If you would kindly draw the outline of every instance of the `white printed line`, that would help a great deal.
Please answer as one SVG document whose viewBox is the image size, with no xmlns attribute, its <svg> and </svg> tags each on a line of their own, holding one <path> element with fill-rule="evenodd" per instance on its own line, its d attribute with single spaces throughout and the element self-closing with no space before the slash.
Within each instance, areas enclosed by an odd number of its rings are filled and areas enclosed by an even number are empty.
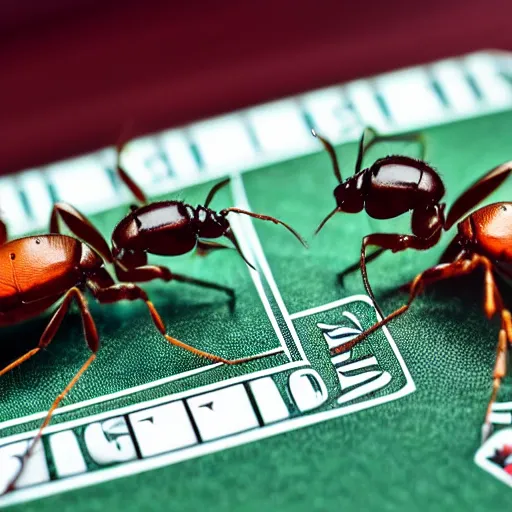
<svg viewBox="0 0 512 512">
<path fill-rule="evenodd" d="M 272 292 L 290 333 L 295 343 L 301 357 L 303 361 L 309 362 L 289 314 L 270 269 L 260 242 L 251 219 L 249 219 L 248 225 L 247 236 L 250 241 L 253 252 Z M 240 173 L 232 175 L 232 189 L 237 206 L 248 211 L 252 211 L 249 204 L 243 183 Z"/>
<path fill-rule="evenodd" d="M 321 312 L 336 308 L 345 304 L 349 302 L 352 302 L 357 300 L 365 302 L 373 307 L 374 306 L 371 300 L 368 296 L 364 295 L 357 295 L 349 298 L 340 299 L 324 305 L 312 308 L 291 314 L 290 317 L 294 319 L 306 316 L 314 315 Z"/>
<path fill-rule="evenodd" d="M 167 377 L 127 389 L 80 402 L 56 409 L 53 416 L 94 405 L 163 385 L 180 379 L 193 376 L 222 365 L 224 363 L 215 363 L 210 365 Z M 46 418 L 47 410 L 13 419 L 4 421 L 0 423 L 0 430 L 36 420 L 40 420 Z M 237 377 L 213 384 L 222 387 L 227 384 L 233 384 L 237 382 L 242 382 L 255 376 L 261 375 L 260 371 Z M 283 348 L 277 348 L 257 355 L 269 356 L 283 352 Z M 167 395 L 161 398 L 166 400 L 182 395 L 182 393 Z M 281 369 L 285 370 L 290 362 L 273 368 L 271 370 Z M 204 386 L 196 390 L 206 390 L 210 386 Z M 51 427 L 46 427 L 45 432 L 51 429 Z M 0 438 L 0 445 L 3 444 Z"/>
<path fill-rule="evenodd" d="M 512 401 L 507 402 L 493 403 L 492 408 L 493 411 L 512 411 Z"/>
<path fill-rule="evenodd" d="M 344 365 L 339 366 L 337 369 L 343 373 L 365 368 L 369 366 L 378 365 L 378 362 L 375 356 L 372 356 Z"/>
<path fill-rule="evenodd" d="M 110 468 L 60 480 L 14 492 L 0 497 L 0 507 L 12 505 L 30 500 L 68 491 L 143 472 L 205 455 L 305 427 L 399 399 L 415 390 L 415 386 L 406 367 L 400 357 L 400 364 L 407 381 L 406 385 L 397 392 L 347 406 L 287 420 L 271 425 L 214 441 L 154 457 L 123 464 Z M 384 326 L 383 331 L 392 348 L 394 344 L 388 330 Z M 344 300 L 349 301 L 361 300 L 358 295 Z M 302 362 L 294 362 L 286 366 L 300 366 Z M 49 431 L 61 425 L 46 429 Z M 29 435 L 34 436 L 36 430 Z"/>
<path fill-rule="evenodd" d="M 281 331 L 266 294 L 258 271 L 248 267 L 249 272 L 269 320 L 285 353 L 290 361 L 292 360 L 291 354 Z M 247 218 L 236 217 L 234 215 L 230 220 L 231 227 L 238 241 L 245 256 L 248 257 L 251 263 L 256 264 L 255 257 L 245 236 L 246 230 L 243 225 L 251 221 Z"/>
<path fill-rule="evenodd" d="M 512 422 L 512 414 L 509 412 L 498 412 L 500 413 L 493 412 L 490 416 L 490 422 L 493 424 L 510 425 Z"/>
</svg>

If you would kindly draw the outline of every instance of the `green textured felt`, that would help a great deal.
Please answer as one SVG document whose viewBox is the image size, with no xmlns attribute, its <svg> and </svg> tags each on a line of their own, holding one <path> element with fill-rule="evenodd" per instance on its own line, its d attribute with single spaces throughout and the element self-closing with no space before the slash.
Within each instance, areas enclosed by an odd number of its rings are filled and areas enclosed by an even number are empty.
<svg viewBox="0 0 512 512">
<path fill-rule="evenodd" d="M 409 313 L 391 324 L 390 330 L 417 386 L 417 392 L 396 401 L 253 443 L 169 466 L 13 507 L 13 511 L 86 510 L 330 510 L 503 510 L 510 501 L 510 489 L 478 468 L 471 459 L 479 445 L 480 426 L 490 392 L 492 368 L 498 325 L 483 316 L 481 274 L 435 286 L 419 299 Z M 360 275 L 348 276 L 341 287 L 335 274 L 357 259 L 362 235 L 374 231 L 408 231 L 408 216 L 386 223 L 368 219 L 364 214 L 335 216 L 315 239 L 311 235 L 322 218 L 335 206 L 331 192 L 336 183 L 325 152 L 247 173 L 242 177 L 252 210 L 276 216 L 292 224 L 310 240 L 310 250 L 305 252 L 287 232 L 273 224 L 254 223 L 286 306 L 291 313 L 363 292 Z M 243 262 L 232 252 L 220 252 L 205 259 L 192 256 L 153 261 L 170 265 L 173 270 L 234 286 L 237 296 L 235 311 L 231 314 L 226 296 L 216 291 L 199 292 L 182 284 L 153 284 L 145 286 L 174 336 L 227 357 L 238 357 L 278 347 L 278 342 Z M 207 364 L 187 353 L 165 344 L 150 322 L 143 305 L 98 306 L 91 301 L 91 309 L 101 334 L 102 348 L 96 361 L 65 403 L 71 403 Z M 511 157 L 512 114 L 508 113 L 426 130 L 427 160 L 440 171 L 446 186 L 448 204 L 479 175 Z M 50 348 L 0 380 L 0 421 L 44 410 L 87 357 L 77 311 L 72 312 Z M 430 251 L 386 255 L 369 265 L 370 278 L 385 313 L 402 304 L 406 296 L 394 289 L 434 262 L 450 238 L 447 233 L 439 246 Z M 220 367 L 205 377 L 169 385 L 136 397 L 137 402 L 281 363 L 284 356 L 280 355 L 242 367 Z M 2 332 L 2 362 L 8 362 L 24 347 L 34 346 L 48 316 Z M 371 151 L 366 162 L 390 152 L 418 153 L 415 145 L 385 144 Z M 356 147 L 353 143 L 338 150 L 344 176 L 348 176 L 354 164 Z M 93 219 L 106 236 L 125 210 L 119 209 Z M 311 339 L 307 351 L 319 366 L 329 360 L 326 345 Z M 193 204 L 201 203 L 211 183 L 184 190 L 179 197 Z M 512 182 L 508 182 L 491 199 L 511 199 Z M 213 206 L 220 208 L 231 204 L 228 189 L 217 197 Z M 308 337 L 308 322 L 296 323 L 300 335 Z M 506 382 L 499 399 L 509 400 L 512 390 Z M 59 421 L 81 416 L 79 412 L 55 418 Z M 15 428 L 1 435 L 21 431 Z"/>
</svg>

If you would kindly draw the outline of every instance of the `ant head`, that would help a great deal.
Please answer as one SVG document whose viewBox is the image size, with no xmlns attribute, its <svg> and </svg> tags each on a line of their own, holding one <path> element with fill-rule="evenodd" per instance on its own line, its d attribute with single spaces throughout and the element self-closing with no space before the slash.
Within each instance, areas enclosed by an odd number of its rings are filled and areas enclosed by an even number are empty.
<svg viewBox="0 0 512 512">
<path fill-rule="evenodd" d="M 217 238 L 223 236 L 230 228 L 229 222 L 225 216 L 203 206 L 197 206 L 195 213 L 195 220 L 197 224 L 199 237 L 210 238 Z"/>
<path fill-rule="evenodd" d="M 334 195 L 336 202 L 336 208 L 326 216 L 315 231 L 315 236 L 320 231 L 330 218 L 338 212 L 355 213 L 360 212 L 364 207 L 364 200 L 359 178 L 361 177 L 357 175 L 339 184 L 334 190 Z"/>
<path fill-rule="evenodd" d="M 356 213 L 362 211 L 364 207 L 364 201 L 361 189 L 357 180 L 350 178 L 339 184 L 334 190 L 334 195 L 336 202 L 338 211 L 349 213 Z"/>
</svg>

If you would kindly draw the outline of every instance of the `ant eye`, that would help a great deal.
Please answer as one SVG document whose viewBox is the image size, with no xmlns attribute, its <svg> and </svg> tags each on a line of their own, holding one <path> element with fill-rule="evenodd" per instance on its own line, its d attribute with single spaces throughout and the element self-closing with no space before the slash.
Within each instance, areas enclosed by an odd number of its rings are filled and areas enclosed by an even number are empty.
<svg viewBox="0 0 512 512">
<path fill-rule="evenodd" d="M 13 260 L 15 259 L 15 253 L 10 253 L 10 259 Z"/>
</svg>

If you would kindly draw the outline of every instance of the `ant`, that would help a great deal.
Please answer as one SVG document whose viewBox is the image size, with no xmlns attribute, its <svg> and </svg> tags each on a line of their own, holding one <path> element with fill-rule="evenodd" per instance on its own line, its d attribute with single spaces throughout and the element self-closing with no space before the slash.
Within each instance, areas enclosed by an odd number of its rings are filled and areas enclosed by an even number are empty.
<svg viewBox="0 0 512 512">
<path fill-rule="evenodd" d="M 234 294 L 232 289 L 224 286 L 173 272 L 165 266 L 148 265 L 148 254 L 171 256 L 183 255 L 195 249 L 204 255 L 212 251 L 231 248 L 208 239 L 224 237 L 231 241 L 235 249 L 249 266 L 254 269 L 253 265 L 246 259 L 230 226 L 227 216 L 230 212 L 241 214 L 282 225 L 288 230 L 307 248 L 305 241 L 292 227 L 276 218 L 243 210 L 235 207 L 230 207 L 217 212 L 208 207 L 218 191 L 229 183 L 229 178 L 214 185 L 208 194 L 204 204 L 196 207 L 177 200 L 149 202 L 145 194 L 121 166 L 120 159 L 124 144 L 118 144 L 116 170 L 120 179 L 129 189 L 140 204 L 130 206 L 131 211 L 117 224 L 112 234 L 112 262 L 117 278 L 123 282 L 144 282 L 160 279 L 167 281 L 178 281 L 226 292 L 233 298 Z M 89 230 L 92 226 L 87 218 L 72 206 L 66 203 L 57 203 L 54 207 L 51 218 L 50 232 L 59 232 L 58 214 L 75 236 L 83 237 L 85 227 Z M 228 360 L 184 344 L 173 342 L 200 356 L 214 361 L 229 364 L 244 362 L 253 358 Z M 103 239 L 102 251 L 111 253 Z"/>
<path fill-rule="evenodd" d="M 445 204 L 440 202 L 445 193 L 444 185 L 436 170 L 425 162 L 425 144 L 421 134 L 381 135 L 373 128 L 366 127 L 360 139 L 354 175 L 343 181 L 335 151 L 332 145 L 329 141 L 312 130 L 312 134 L 318 138 L 330 156 L 335 176 L 339 183 L 334 190 L 336 208 L 328 214 L 315 231 L 315 236 L 336 212 L 357 213 L 363 210 L 371 217 L 377 219 L 391 219 L 412 210 L 411 223 L 412 235 L 388 234 L 369 234 L 362 239 L 360 262 L 339 273 L 339 279 L 360 267 L 365 288 L 380 313 L 367 275 L 366 264 L 375 259 L 387 249 L 397 252 L 410 248 L 422 250 L 432 247 L 439 241 L 444 222 Z M 374 144 L 384 141 L 417 141 L 421 147 L 421 159 L 398 155 L 387 156 L 376 161 L 370 167 L 362 169 L 363 156 Z M 367 257 L 366 250 L 368 246 L 380 247 Z M 364 143 L 368 135 L 373 136 L 369 143 Z"/>
<path fill-rule="evenodd" d="M 331 348 L 331 356 L 347 351 L 393 319 L 405 313 L 426 285 L 449 278 L 467 275 L 480 268 L 484 270 L 484 313 L 489 319 L 497 313 L 501 315 L 501 324 L 493 373 L 493 386 L 482 429 L 482 443 L 488 438 L 492 431 L 490 415 L 503 378 L 506 374 L 506 353 L 512 342 L 512 319 L 510 311 L 505 307 L 494 277 L 496 271 L 512 276 L 506 265 L 512 263 L 512 202 L 501 202 L 482 207 L 467 215 L 473 209 L 500 186 L 512 172 L 512 160 L 497 166 L 475 182 L 456 199 L 445 219 L 444 214 L 445 205 L 439 202 L 445 190 L 439 177 L 432 168 L 423 162 L 399 156 L 390 156 L 377 161 L 373 166 L 358 173 L 340 184 L 334 191 L 338 206 L 334 211 L 360 212 L 364 207 L 369 215 L 378 218 L 391 218 L 410 209 L 412 213 L 412 226 L 414 235 L 384 234 L 369 235 L 363 239 L 361 258 L 362 270 L 365 260 L 366 245 L 376 245 L 381 248 L 366 260 L 373 259 L 386 249 L 396 252 L 410 247 L 421 250 L 430 248 L 439 241 L 442 230 L 448 230 L 457 223 L 458 232 L 444 251 L 438 264 L 418 274 L 409 285 L 408 302 L 387 316 L 381 314 L 382 319 L 364 332 L 344 344 Z M 331 156 L 337 177 L 339 173 L 333 148 L 325 139 L 321 139 Z M 364 149 L 363 134 L 356 169 L 360 169 L 360 163 Z M 363 271 L 365 286 L 369 287 L 365 271 Z"/>
<path fill-rule="evenodd" d="M 210 240 L 222 237 L 227 238 L 247 264 L 254 269 L 253 265 L 246 259 L 226 217 L 231 212 L 282 225 L 296 237 L 305 248 L 307 243 L 291 226 L 273 217 L 255 213 L 234 207 L 230 207 L 217 212 L 208 207 L 218 191 L 228 185 L 230 177 L 214 185 L 208 194 L 204 204 L 196 207 L 177 200 L 149 202 L 145 194 L 125 171 L 120 164 L 120 158 L 124 145 L 120 144 L 117 149 L 117 173 L 121 180 L 130 190 L 141 206 L 131 205 L 131 212 L 115 226 L 112 236 L 112 250 L 115 261 L 115 270 L 119 279 L 137 282 L 157 279 L 172 280 L 176 274 L 171 273 L 167 267 L 147 266 L 147 254 L 174 256 L 186 254 L 196 248 L 204 255 L 216 250 L 230 247 Z M 180 276 L 180 280 L 184 280 L 202 286 L 213 286 L 189 277 Z"/>
</svg>

